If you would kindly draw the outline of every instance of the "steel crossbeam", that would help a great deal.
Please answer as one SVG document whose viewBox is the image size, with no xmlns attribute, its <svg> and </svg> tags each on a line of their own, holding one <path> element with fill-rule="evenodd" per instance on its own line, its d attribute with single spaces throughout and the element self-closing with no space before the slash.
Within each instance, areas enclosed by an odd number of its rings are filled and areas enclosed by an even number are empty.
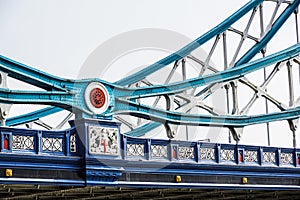
<svg viewBox="0 0 300 200">
<path fill-rule="evenodd" d="M 82 111 L 88 115 L 103 118 L 118 113 L 131 113 L 135 112 L 142 113 L 141 117 L 146 118 L 154 114 L 154 121 L 159 114 L 154 113 L 161 113 L 167 117 L 162 118 L 170 123 L 175 116 L 169 117 L 168 115 L 169 111 L 158 110 L 141 105 L 129 101 L 118 99 L 121 98 L 131 98 L 129 99 L 144 97 L 155 96 L 167 94 L 174 94 L 190 88 L 212 83 L 229 81 L 240 78 L 246 74 L 265 67 L 271 64 L 288 60 L 298 56 L 300 49 L 300 43 L 282 51 L 246 64 L 213 74 L 204 76 L 175 83 L 158 86 L 152 86 L 137 88 L 125 88 L 97 79 L 76 81 L 74 80 L 64 81 L 66 88 L 69 92 L 57 91 L 16 91 L 5 89 L 0 89 L 0 101 L 4 103 L 21 103 L 42 104 L 56 106 L 71 111 L 73 109 L 77 109 Z M 103 114 L 96 114 L 90 111 L 85 104 L 84 99 L 84 88 L 91 82 L 98 82 L 106 86 L 114 99 L 111 99 L 110 108 Z M 189 117 L 185 120 L 181 120 L 182 113 L 176 113 L 176 123 L 188 123 L 188 121 L 197 118 L 201 119 L 204 115 L 196 115 L 192 117 Z M 297 114 L 292 110 L 289 118 L 295 118 L 300 114 Z M 281 116 L 287 114 L 283 114 L 269 120 L 279 120 Z M 204 121 L 199 120 L 196 124 L 204 123 Z M 251 124 L 244 123 L 240 124 L 247 125 Z M 227 118 L 225 115 L 222 119 Z M 299 110 L 300 108 L 296 108 L 294 109 Z M 157 120 L 160 122 L 163 119 Z M 241 119 L 243 117 L 236 117 Z"/>
<path fill-rule="evenodd" d="M 113 115 L 127 114 L 146 119 L 150 119 L 154 122 L 132 129 L 128 134 L 137 136 L 157 127 L 162 123 L 211 126 L 242 127 L 253 124 L 269 122 L 280 120 L 292 120 L 299 117 L 299 108 L 297 104 L 288 108 L 279 102 L 265 91 L 265 87 L 275 74 L 271 74 L 262 87 L 258 87 L 246 79 L 245 75 L 274 64 L 279 64 L 294 59 L 299 55 L 300 47 L 299 43 L 289 48 L 257 60 L 251 61 L 259 52 L 263 52 L 265 47 L 287 20 L 298 8 L 300 0 L 296 0 L 289 2 L 278 1 L 270 21 L 265 28 L 260 17 L 261 35 L 260 39 L 249 34 L 249 29 L 257 12 L 261 14 L 263 0 L 252 0 L 218 25 L 189 44 L 176 52 L 157 62 L 137 72 L 114 83 L 110 83 L 97 78 L 78 80 L 60 78 L 15 61 L 0 55 L 0 70 L 8 75 L 8 76 L 43 89 L 45 91 L 21 91 L 5 89 L 0 89 L 0 102 L 7 104 L 39 104 L 53 106 L 7 120 L 7 125 L 15 125 L 36 120 L 47 115 L 58 112 L 64 109 L 77 114 L 77 116 L 106 119 L 111 119 Z M 235 116 L 218 112 L 201 101 L 226 84 L 231 85 L 233 92 L 233 115 L 240 114 Z M 186 105 L 180 105 L 180 109 L 171 111 L 168 104 L 166 110 L 154 108 L 161 97 L 166 96 L 167 104 L 171 103 L 168 96 L 176 95 L 183 99 L 193 98 L 179 94 L 189 89 L 193 89 L 193 94 L 199 86 L 208 86 L 192 96 L 195 100 L 194 104 Z M 150 85 L 141 87 L 125 87 L 128 85 L 142 81 L 147 82 L 146 77 L 151 74 L 167 66 L 174 62 L 173 73 L 166 79 L 165 84 L 157 85 Z M 279 113 L 270 113 L 252 116 L 244 116 L 259 96 L 263 96 L 277 106 L 283 112 Z M 256 93 L 240 113 L 238 110 L 236 84 L 236 80 L 253 89 Z M 226 30 L 240 35 L 241 39 L 229 65 L 227 61 L 226 38 Z M 217 45 L 223 38 L 224 60 L 225 71 L 217 70 L 209 64 Z M 198 77 L 190 79 L 186 79 L 186 57 L 204 65 Z M 209 54 L 203 63 L 191 54 L 196 49 L 200 47 L 213 38 L 215 39 Z M 243 31 L 233 28 L 232 25 L 252 10 L 251 16 Z M 183 81 L 168 83 L 180 62 L 182 65 Z M 236 61 L 245 39 L 252 39 L 255 43 Z M 210 115 L 184 113 L 193 105 L 209 111 Z M 158 98 L 152 107 L 140 103 L 140 99 L 153 96 Z M 102 99 L 96 99 L 92 102 L 91 97 L 99 94 L 104 95 L 105 107 L 101 103 Z M 279 8 L 282 3 L 287 3 L 285 10 L 274 20 Z M 206 69 L 212 70 L 214 74 L 203 75 Z"/>
</svg>

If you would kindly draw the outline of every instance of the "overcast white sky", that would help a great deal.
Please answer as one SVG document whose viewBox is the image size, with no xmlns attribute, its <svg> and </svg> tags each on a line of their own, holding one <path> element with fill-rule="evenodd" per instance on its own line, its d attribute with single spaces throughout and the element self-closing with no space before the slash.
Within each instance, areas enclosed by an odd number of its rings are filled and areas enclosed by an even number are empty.
<svg viewBox="0 0 300 200">
<path fill-rule="evenodd" d="M 121 33 L 137 29 L 148 28 L 155 28 L 171 30 L 182 34 L 190 38 L 194 39 L 215 26 L 247 2 L 247 0 L 218 0 L 210 1 L 188 0 L 132 0 L 122 1 L 112 0 L 110 1 L 104 0 L 0 0 L 0 54 L 58 76 L 70 78 L 76 78 L 82 65 L 93 50 L 112 37 Z M 288 137 L 279 136 L 285 142 L 274 142 L 273 145 L 280 146 L 284 143 L 289 146 L 291 142 L 290 132 Z M 257 144 L 266 144 L 265 136 Z M 253 143 L 258 138 L 253 136 L 249 138 Z"/>
<path fill-rule="evenodd" d="M 90 53 L 99 45 L 113 36 L 128 31 L 144 28 L 160 28 L 179 32 L 191 38 L 196 38 L 220 22 L 247 1 L 236 0 L 224 1 L 205 1 L 189 0 L 185 1 L 177 0 L 155 1 L 139 0 L 120 1 L 90 0 L 86 1 L 82 0 L 26 0 L 22 1 L 14 0 L 0 0 L 0 9 L 1 15 L 0 22 L 1 30 L 0 37 L 0 50 L 2 54 L 33 66 L 38 66 L 38 68 L 60 76 L 76 77 L 76 73 Z"/>
</svg>

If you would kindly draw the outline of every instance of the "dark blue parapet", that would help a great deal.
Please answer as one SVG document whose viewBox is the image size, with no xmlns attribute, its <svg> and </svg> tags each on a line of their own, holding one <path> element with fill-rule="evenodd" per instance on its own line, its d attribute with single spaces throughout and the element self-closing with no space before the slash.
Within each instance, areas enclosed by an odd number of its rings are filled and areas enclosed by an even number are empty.
<svg viewBox="0 0 300 200">
<path fill-rule="evenodd" d="M 90 119 L 78 119 L 80 120 L 71 121 L 71 126 L 75 128 L 78 135 L 79 140 L 79 144 L 78 153 L 82 157 L 83 161 L 83 170 L 85 173 L 85 181 L 86 185 L 96 185 L 100 183 L 111 183 L 118 180 L 120 176 L 121 177 L 123 170 L 122 166 L 116 165 L 111 165 L 102 161 L 107 160 L 116 160 L 119 162 L 122 160 L 121 155 L 121 148 L 120 133 L 119 128 L 120 124 L 115 122 L 102 120 L 102 121 Z"/>
<path fill-rule="evenodd" d="M 296 149 L 255 146 L 220 144 L 167 140 L 135 138 L 120 134 L 119 123 L 101 120 L 79 119 L 70 122 L 72 128 L 62 131 L 50 131 L 1 127 L 0 164 L 0 183 L 5 184 L 17 184 L 21 183 L 38 184 L 72 185 L 76 186 L 97 185 L 143 187 L 188 187 L 221 188 L 285 189 L 300 189 L 300 149 Z"/>
</svg>

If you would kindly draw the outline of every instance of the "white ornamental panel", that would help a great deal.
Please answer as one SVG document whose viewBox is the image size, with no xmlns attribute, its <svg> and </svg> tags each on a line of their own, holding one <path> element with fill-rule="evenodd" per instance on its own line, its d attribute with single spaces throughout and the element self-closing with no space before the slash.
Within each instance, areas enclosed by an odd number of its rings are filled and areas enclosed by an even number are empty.
<svg viewBox="0 0 300 200">
<path fill-rule="evenodd" d="M 114 156 L 119 154 L 118 151 L 119 146 L 118 141 L 118 129 L 116 128 L 101 127 L 95 126 L 89 126 L 89 131 L 88 129 L 89 135 L 89 153 L 92 154 L 113 155 L 115 155 Z"/>
</svg>

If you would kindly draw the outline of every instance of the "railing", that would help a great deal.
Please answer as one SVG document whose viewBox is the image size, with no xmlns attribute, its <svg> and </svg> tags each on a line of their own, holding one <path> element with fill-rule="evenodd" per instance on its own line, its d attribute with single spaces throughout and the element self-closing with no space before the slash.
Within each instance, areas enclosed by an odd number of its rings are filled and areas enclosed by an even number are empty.
<svg viewBox="0 0 300 200">
<path fill-rule="evenodd" d="M 221 144 L 217 144 L 198 142 L 192 142 L 168 140 L 152 139 L 143 139 L 130 137 L 120 134 L 120 143 L 115 140 L 120 149 L 121 159 L 128 160 L 150 161 L 157 162 L 171 162 L 207 164 L 247 165 L 251 166 L 300 167 L 300 149 L 281 148 L 241 145 Z M 32 154 L 62 156 L 80 156 L 79 151 L 79 139 L 75 127 L 64 131 L 45 131 L 29 129 L 21 129 L 2 127 L 0 129 L 1 134 L 0 141 L 1 139 L 0 151 L 3 153 Z M 101 156 L 101 152 L 96 154 L 89 151 L 92 156 Z M 102 154 L 107 156 L 107 151 Z M 102 143 L 99 143 L 99 149 Z M 87 145 L 90 148 L 95 147 Z M 117 156 L 110 153 L 110 155 Z"/>
<path fill-rule="evenodd" d="M 291 167 L 300 167 L 300 149 L 279 148 L 254 146 L 223 144 L 217 144 L 198 142 L 172 141 L 168 140 L 146 139 L 135 138 L 124 136 L 122 135 L 121 139 L 123 148 L 124 149 L 122 157 L 126 160 L 132 160 L 162 162 L 181 162 L 205 164 L 217 164 L 240 165 L 258 166 Z"/>
<path fill-rule="evenodd" d="M 63 131 L 47 131 L 28 129 L 20 129 L 4 127 L 0 127 L 1 135 L 1 145 L 0 150 L 1 152 L 12 153 L 40 154 L 57 155 L 64 155 L 66 156 L 77 155 L 78 144 L 77 143 L 78 137 L 75 129 L 70 129 Z"/>
</svg>

